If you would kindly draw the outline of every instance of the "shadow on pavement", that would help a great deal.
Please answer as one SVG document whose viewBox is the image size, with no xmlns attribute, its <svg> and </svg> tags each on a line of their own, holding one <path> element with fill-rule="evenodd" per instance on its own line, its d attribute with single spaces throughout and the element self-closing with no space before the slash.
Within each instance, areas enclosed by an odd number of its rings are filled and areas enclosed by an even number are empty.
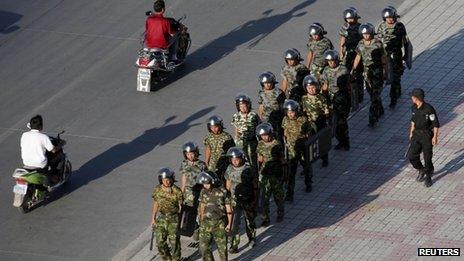
<svg viewBox="0 0 464 261">
<path fill-rule="evenodd" d="M 14 24 L 18 22 L 22 17 L 22 15 L 15 13 L 2 10 L 0 10 L 0 34 L 8 34 L 13 32 L 19 29 L 20 27 Z"/>
<path fill-rule="evenodd" d="M 55 200 L 64 195 L 68 194 L 93 181 L 103 177 L 119 167 L 138 158 L 151 151 L 158 146 L 165 145 L 187 131 L 192 127 L 203 123 L 192 123 L 197 120 L 214 110 L 214 105 L 196 112 L 179 123 L 171 123 L 177 116 L 168 117 L 162 126 L 153 128 L 145 131 L 142 135 L 127 143 L 122 143 L 115 145 L 84 164 L 77 170 L 73 172 L 68 186 L 63 190 L 61 195 L 57 195 L 56 197 L 51 199 L 51 201 Z"/>
<path fill-rule="evenodd" d="M 180 77 L 194 71 L 204 69 L 208 67 L 232 53 L 237 47 L 250 41 L 252 41 L 248 46 L 249 49 L 255 46 L 262 40 L 282 25 L 289 21 L 293 18 L 302 16 L 306 14 L 305 11 L 298 13 L 298 11 L 307 7 L 314 3 L 317 0 L 308 0 L 301 3 L 284 13 L 271 15 L 273 11 L 272 9 L 267 10 L 262 13 L 263 17 L 258 19 L 249 21 L 237 27 L 228 33 L 220 37 L 209 42 L 192 53 L 187 56 L 186 65 L 181 73 Z"/>
<path fill-rule="evenodd" d="M 464 29 L 418 55 L 415 60 L 415 66 L 403 80 L 403 97 L 395 110 L 386 109 L 386 113 L 379 126 L 374 130 L 370 130 L 364 125 L 354 126 L 356 138 L 362 140 L 353 140 L 354 146 L 350 152 L 331 151 L 331 163 L 327 170 L 320 169 L 317 161 L 313 166 L 315 173 L 314 191 L 307 195 L 303 191 L 302 179 L 299 174 L 294 204 L 286 204 L 286 218 L 282 224 L 271 222 L 272 226 L 258 236 L 258 247 L 244 249 L 235 260 L 252 260 L 274 249 L 273 256 L 266 256 L 272 260 L 286 257 L 287 253 L 279 256 L 279 251 L 275 249 L 305 231 L 312 230 L 316 234 L 312 244 L 330 246 L 335 244 L 337 237 L 323 233 L 327 228 L 335 224 L 352 231 L 363 231 L 361 227 L 357 227 L 367 213 L 376 211 L 378 204 L 369 204 L 381 195 L 395 189 L 395 184 L 391 180 L 401 173 L 409 162 L 404 156 L 408 143 L 408 131 L 410 124 L 411 103 L 409 93 L 413 88 L 420 87 L 426 91 L 426 100 L 436 108 L 441 125 L 439 140 L 443 140 L 447 135 L 454 136 L 453 130 L 462 123 L 454 120 L 464 112 L 464 63 L 450 61 L 447 55 L 452 45 L 457 50 L 464 48 Z M 457 140 L 452 140 L 447 143 L 442 142 L 438 145 L 448 149 L 454 158 L 435 173 L 434 182 L 442 181 L 450 174 L 455 174 L 464 166 L 464 143 Z M 301 253 L 300 259 L 308 258 L 308 254 L 319 253 L 317 249 L 307 250 Z M 433 60 L 442 67 L 432 69 L 428 64 Z M 388 101 L 389 89 L 383 91 L 384 101 Z M 367 119 L 357 120 L 355 124 L 367 124 Z M 410 179 L 415 180 L 415 170 Z M 420 182 L 415 186 L 424 186 Z M 323 257 L 316 254 L 316 259 Z M 438 152 L 436 147 L 434 153 Z"/>
</svg>

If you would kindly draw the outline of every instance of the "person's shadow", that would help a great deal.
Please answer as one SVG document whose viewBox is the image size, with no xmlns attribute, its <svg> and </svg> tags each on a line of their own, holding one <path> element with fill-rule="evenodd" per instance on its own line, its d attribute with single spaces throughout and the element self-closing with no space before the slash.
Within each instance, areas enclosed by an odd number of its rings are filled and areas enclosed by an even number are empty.
<svg viewBox="0 0 464 261">
<path fill-rule="evenodd" d="M 258 19 L 249 21 L 235 28 L 226 34 L 211 41 L 204 45 L 187 56 L 185 67 L 176 75 L 176 79 L 184 76 L 191 72 L 204 69 L 232 53 L 237 47 L 250 41 L 253 41 L 248 45 L 248 49 L 254 47 L 262 40 L 282 25 L 287 22 L 296 17 L 300 17 L 308 13 L 304 11 L 297 14 L 298 11 L 307 7 L 317 0 L 307 0 L 295 6 L 287 12 L 279 14 L 271 15 L 274 10 L 270 9 L 263 12 L 263 17 Z M 195 41 L 194 36 L 192 36 L 192 41 Z"/>
<path fill-rule="evenodd" d="M 110 173 L 115 169 L 153 150 L 158 146 L 166 144 L 179 136 L 194 126 L 200 125 L 202 123 L 191 123 L 214 110 L 215 106 L 211 106 L 195 113 L 188 117 L 180 123 L 171 123 L 177 116 L 172 116 L 167 118 L 162 126 L 153 128 L 145 131 L 144 133 L 128 143 L 120 143 L 112 147 L 88 161 L 75 171 L 72 174 L 68 184 L 61 192 L 56 194 L 50 201 L 50 202 L 74 191 L 85 185 Z"/>
<path fill-rule="evenodd" d="M 435 183 L 439 180 L 447 175 L 454 173 L 461 169 L 464 165 L 464 148 L 459 151 L 454 153 L 455 155 L 459 155 L 450 161 L 443 167 L 433 175 L 433 182 Z"/>
<path fill-rule="evenodd" d="M 0 10 L 0 34 L 8 34 L 13 32 L 19 29 L 20 27 L 14 24 L 19 21 L 22 17 L 22 15 L 16 13 Z"/>
</svg>

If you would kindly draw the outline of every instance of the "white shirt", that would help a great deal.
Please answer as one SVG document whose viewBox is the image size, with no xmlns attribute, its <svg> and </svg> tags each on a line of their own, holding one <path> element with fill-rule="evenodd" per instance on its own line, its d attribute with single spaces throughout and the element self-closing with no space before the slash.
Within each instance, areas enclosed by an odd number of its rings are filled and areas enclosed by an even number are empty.
<svg viewBox="0 0 464 261">
<path fill-rule="evenodd" d="M 31 131 L 23 133 L 21 139 L 20 143 L 21 147 L 21 154 L 24 166 L 32 167 L 37 168 L 44 168 L 47 164 L 47 158 L 45 152 L 48 151 L 53 151 L 54 147 L 49 137 L 37 130 L 33 129 Z"/>
</svg>

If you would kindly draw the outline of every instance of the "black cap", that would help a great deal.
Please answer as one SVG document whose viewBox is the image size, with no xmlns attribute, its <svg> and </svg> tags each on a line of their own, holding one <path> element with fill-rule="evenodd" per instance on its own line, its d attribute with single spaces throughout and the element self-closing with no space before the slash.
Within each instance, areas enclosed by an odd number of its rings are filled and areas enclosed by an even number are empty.
<svg viewBox="0 0 464 261">
<path fill-rule="evenodd" d="M 420 88 L 416 88 L 412 90 L 411 95 L 412 96 L 420 99 L 423 100 L 425 96 L 424 90 Z"/>
</svg>

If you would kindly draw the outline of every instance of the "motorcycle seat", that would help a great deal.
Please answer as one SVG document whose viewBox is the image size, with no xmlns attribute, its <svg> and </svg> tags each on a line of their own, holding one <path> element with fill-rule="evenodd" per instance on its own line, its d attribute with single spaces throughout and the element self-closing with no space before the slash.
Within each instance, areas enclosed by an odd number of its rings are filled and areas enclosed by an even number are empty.
<svg viewBox="0 0 464 261">
<path fill-rule="evenodd" d="M 165 54 L 169 53 L 169 50 L 168 49 L 154 48 L 150 48 L 149 51 L 152 52 L 156 52 L 165 53 Z"/>
<path fill-rule="evenodd" d="M 25 167 L 23 168 L 19 168 L 15 169 L 14 174 L 13 172 L 13 177 L 15 178 L 19 178 L 31 172 L 32 171 L 27 170 L 27 168 Z"/>
</svg>

